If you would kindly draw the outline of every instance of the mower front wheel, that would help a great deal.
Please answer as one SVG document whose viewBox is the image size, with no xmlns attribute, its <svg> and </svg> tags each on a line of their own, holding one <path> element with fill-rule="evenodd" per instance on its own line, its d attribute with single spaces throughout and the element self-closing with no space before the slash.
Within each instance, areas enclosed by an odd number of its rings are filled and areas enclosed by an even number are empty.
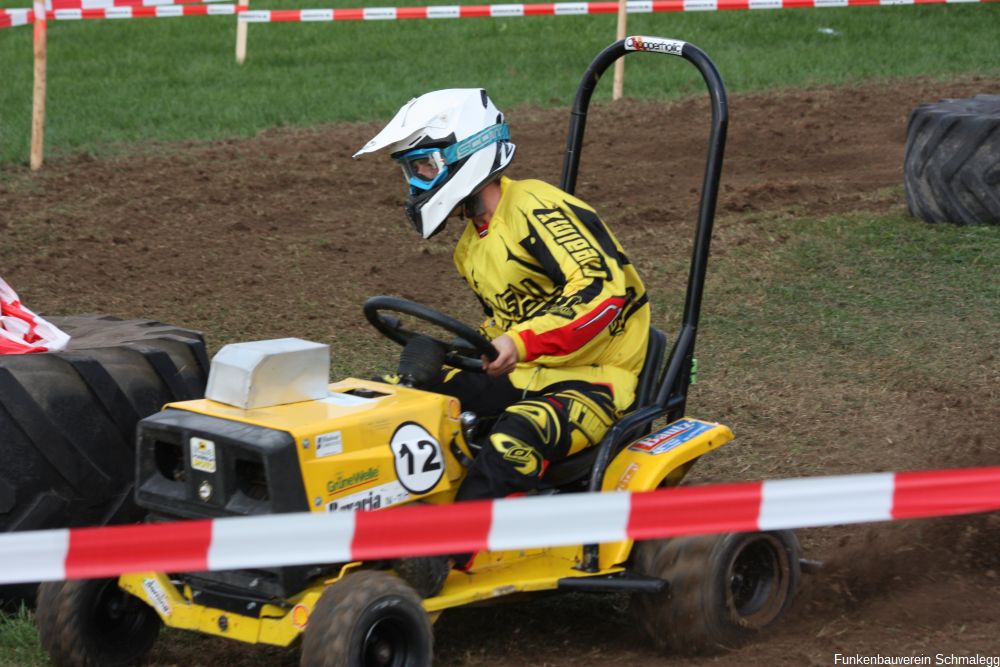
<svg viewBox="0 0 1000 667">
<path fill-rule="evenodd" d="M 162 623 L 158 615 L 152 608 L 119 587 L 117 579 L 100 579 L 44 583 L 39 588 L 37 601 L 36 620 L 40 642 L 50 657 L 53 664 L 59 667 L 123 667 L 141 662 L 156 641 Z"/>
<path fill-rule="evenodd" d="M 790 530 L 756 533 L 734 533 L 685 537 L 637 543 L 633 566 L 639 573 L 663 578 L 671 584 L 666 592 L 654 594 L 636 594 L 632 601 L 632 610 L 638 623 L 658 648 L 674 653 L 691 654 L 720 652 L 743 645 L 777 620 L 790 604 L 797 587 L 800 574 L 798 541 Z"/>
<path fill-rule="evenodd" d="M 301 667 L 430 667 L 433 648 L 433 631 L 428 617 L 416 592 L 400 578 L 382 571 L 361 571 L 347 576 L 325 590 L 311 613 L 302 643 Z"/>
</svg>

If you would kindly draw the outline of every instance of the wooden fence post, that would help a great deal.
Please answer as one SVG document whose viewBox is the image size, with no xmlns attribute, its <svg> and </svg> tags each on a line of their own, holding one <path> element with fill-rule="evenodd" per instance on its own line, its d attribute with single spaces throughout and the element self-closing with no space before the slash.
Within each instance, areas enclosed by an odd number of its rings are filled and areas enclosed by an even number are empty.
<svg viewBox="0 0 1000 667">
<path fill-rule="evenodd" d="M 243 64 L 246 58 L 248 23 L 244 21 L 240 20 L 240 13 L 249 7 L 249 0 L 239 0 L 237 7 L 237 21 L 236 44 L 236 60 L 237 64 Z"/>
<path fill-rule="evenodd" d="M 615 63 L 613 79 L 613 100 L 620 100 L 623 94 L 624 64 L 624 58 L 618 58 Z M 620 40 L 624 39 L 626 35 L 627 9 L 627 0 L 619 0 L 618 7 L 617 32 L 616 40 Z"/>
<path fill-rule="evenodd" d="M 44 156 L 44 140 L 46 85 L 46 8 L 43 0 L 34 0 L 34 74 L 32 128 L 30 163 L 31 170 L 35 171 L 41 168 Z"/>
</svg>

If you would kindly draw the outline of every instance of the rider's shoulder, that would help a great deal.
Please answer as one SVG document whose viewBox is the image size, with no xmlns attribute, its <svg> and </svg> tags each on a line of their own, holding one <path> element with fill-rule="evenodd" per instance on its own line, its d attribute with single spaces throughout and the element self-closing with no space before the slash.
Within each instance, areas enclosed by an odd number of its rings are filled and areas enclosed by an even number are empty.
<svg viewBox="0 0 1000 667">
<path fill-rule="evenodd" d="M 503 195 L 501 206 L 508 205 L 520 210 L 533 210 L 538 208 L 557 209 L 566 201 L 577 202 L 576 198 L 572 197 L 556 186 L 541 179 L 525 179 L 515 180 L 504 177 L 503 182 Z"/>
<path fill-rule="evenodd" d="M 505 177 L 503 179 L 503 188 L 505 193 L 518 194 L 516 195 L 531 194 L 548 193 L 552 192 L 557 193 L 562 191 L 557 187 L 543 180 L 534 178 L 520 179 L 516 180 Z"/>
</svg>

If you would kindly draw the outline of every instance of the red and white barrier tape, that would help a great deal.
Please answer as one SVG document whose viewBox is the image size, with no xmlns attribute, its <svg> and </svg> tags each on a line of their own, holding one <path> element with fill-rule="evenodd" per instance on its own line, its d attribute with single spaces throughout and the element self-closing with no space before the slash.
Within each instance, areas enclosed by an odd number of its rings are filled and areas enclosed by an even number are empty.
<svg viewBox="0 0 1000 667">
<path fill-rule="evenodd" d="M 14 27 L 31 23 L 33 20 L 33 9 L 0 9 L 0 29 Z"/>
<path fill-rule="evenodd" d="M 234 15 L 246 8 L 235 4 L 206 4 L 210 3 L 220 3 L 224 0 L 53 0 L 54 9 L 50 9 L 45 12 L 47 20 L 123 19 L 140 18 L 164 18 L 199 15 Z M 35 19 L 33 9 L 0 9 L 0 29 L 33 23 Z"/>
<path fill-rule="evenodd" d="M 17 293 L 0 277 L 0 354 L 19 354 L 43 352 L 63 349 L 69 341 L 69 335 L 36 314 L 22 304 Z"/>
<path fill-rule="evenodd" d="M 530 16 L 607 14 L 618 13 L 618 2 L 564 2 L 560 3 L 427 6 L 411 7 L 375 7 L 334 9 L 251 10 L 240 14 L 239 21 L 258 23 L 361 20 L 445 19 L 452 18 L 501 18 Z M 769 9 L 871 6 L 996 2 L 1000 0 L 630 0 L 627 4 L 627 13 L 645 13 Z"/>
<path fill-rule="evenodd" d="M 242 6 L 216 5 L 216 11 L 188 10 L 203 3 L 220 2 L 225 0 L 50 0 L 51 8 L 47 13 L 48 18 L 56 20 L 113 19 L 199 15 L 224 15 L 239 14 L 239 20 L 252 23 L 469 18 L 494 18 L 610 14 L 617 12 L 618 2 L 575 2 L 523 4 L 459 5 L 404 7 L 376 7 L 333 9 L 246 10 Z M 630 0 L 627 4 L 627 13 L 644 13 L 874 6 L 1000 2 L 1000 0 Z M 0 28 L 11 27 L 32 22 L 31 9 L 0 10 Z"/>
<path fill-rule="evenodd" d="M 92 8 L 62 9 L 47 12 L 48 19 L 55 20 L 125 19 L 138 18 L 167 18 L 183 16 L 206 15 L 212 16 L 237 14 L 240 10 L 236 4 L 173 4 L 171 5 L 143 6 L 113 6 Z"/>
<path fill-rule="evenodd" d="M 113 7 L 145 7 L 215 3 L 224 2 L 228 0 L 46 0 L 46 9 L 50 11 L 69 9 L 97 9 Z"/>
<path fill-rule="evenodd" d="M 50 530 L 0 535 L 0 583 L 105 577 L 140 571 L 201 571 L 391 558 L 395 557 L 651 539 L 691 534 L 797 528 L 985 512 L 1000 509 L 1000 467 L 838 476 L 674 488 L 646 493 L 608 493 L 526 497 L 438 506 L 420 505 L 371 512 L 288 514 L 128 526 Z"/>
</svg>

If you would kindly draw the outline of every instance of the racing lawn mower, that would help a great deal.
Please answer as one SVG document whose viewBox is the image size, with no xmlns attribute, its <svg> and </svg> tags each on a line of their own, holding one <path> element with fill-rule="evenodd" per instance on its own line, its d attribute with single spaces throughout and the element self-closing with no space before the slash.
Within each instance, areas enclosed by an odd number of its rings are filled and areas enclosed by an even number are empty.
<svg viewBox="0 0 1000 667">
<path fill-rule="evenodd" d="M 675 652 L 712 652 L 739 645 L 775 621 L 791 602 L 800 574 L 799 545 L 790 531 L 769 531 L 478 553 L 468 571 L 451 571 L 437 595 L 421 597 L 419 576 L 408 570 L 407 561 L 326 563 L 218 572 L 143 572 L 112 579 L 47 583 L 41 587 L 36 618 L 42 643 L 56 665 L 103 667 L 139 662 L 151 648 L 162 625 L 248 642 L 285 646 L 301 640 L 303 666 L 420 666 L 432 663 L 432 621 L 446 609 L 516 593 L 545 590 L 630 593 L 638 624 L 658 647 Z M 427 373 L 427 340 L 451 366 L 473 369 L 496 350 L 474 329 L 421 305 L 387 296 L 367 300 L 364 314 L 382 334 L 405 346 L 400 364 L 401 385 L 353 378 L 327 385 L 327 347 L 293 339 L 227 346 L 214 358 L 205 399 L 173 403 L 140 423 L 138 433 L 136 499 L 154 521 L 298 512 L 367 511 L 410 503 L 450 504 L 484 427 L 453 398 L 421 390 L 418 378 Z M 681 330 L 667 355 L 665 334 L 653 328 L 633 410 L 616 422 L 599 444 L 549 466 L 543 478 L 548 494 L 646 491 L 678 485 L 698 458 L 732 440 L 727 426 L 684 416 L 727 128 L 727 103 L 723 84 L 712 61 L 696 46 L 671 39 L 631 36 L 604 49 L 585 72 L 573 106 L 561 187 L 573 194 L 590 98 L 602 73 L 619 57 L 639 51 L 681 57 L 697 67 L 709 89 L 713 120 Z M 406 318 L 422 319 L 459 337 L 458 342 L 418 335 Z"/>
</svg>

